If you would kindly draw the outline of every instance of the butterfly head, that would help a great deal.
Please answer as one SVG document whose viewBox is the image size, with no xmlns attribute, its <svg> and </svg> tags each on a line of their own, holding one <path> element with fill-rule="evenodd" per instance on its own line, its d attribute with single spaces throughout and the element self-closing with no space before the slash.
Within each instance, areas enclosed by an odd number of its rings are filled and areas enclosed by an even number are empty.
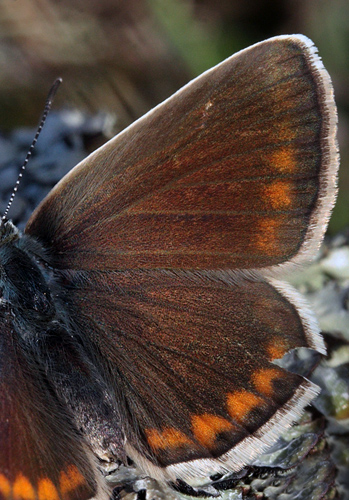
<svg viewBox="0 0 349 500">
<path fill-rule="evenodd" d="M 12 221 L 4 219 L 0 219 L 0 246 L 10 243 L 12 243 L 17 240 L 19 239 L 20 233 L 16 226 L 14 225 Z"/>
</svg>

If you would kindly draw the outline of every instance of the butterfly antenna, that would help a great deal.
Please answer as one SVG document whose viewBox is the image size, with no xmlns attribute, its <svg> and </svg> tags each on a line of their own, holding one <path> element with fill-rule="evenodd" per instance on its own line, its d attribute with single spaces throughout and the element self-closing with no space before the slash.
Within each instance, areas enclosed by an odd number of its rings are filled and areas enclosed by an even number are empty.
<svg viewBox="0 0 349 500">
<path fill-rule="evenodd" d="M 31 145 L 29 149 L 25 159 L 22 165 L 16 182 L 9 201 L 5 211 L 1 219 L 2 223 L 6 221 L 8 212 L 12 204 L 14 199 L 25 170 L 29 160 L 35 147 L 36 143 L 45 123 L 47 117 L 52 105 L 54 98 L 59 87 L 62 82 L 62 78 L 58 78 L 54 83 L 51 88 L 48 94 L 43 113 L 37 130 Z"/>
</svg>

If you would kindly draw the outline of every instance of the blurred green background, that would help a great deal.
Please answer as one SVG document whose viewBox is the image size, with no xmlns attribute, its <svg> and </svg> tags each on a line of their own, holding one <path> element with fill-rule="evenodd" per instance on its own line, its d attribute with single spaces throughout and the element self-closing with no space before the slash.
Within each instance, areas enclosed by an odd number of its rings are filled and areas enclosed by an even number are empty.
<svg viewBox="0 0 349 500">
<path fill-rule="evenodd" d="M 349 225 L 349 151 L 347 138 L 349 130 L 349 0 L 339 0 L 106 0 L 0 0 L 0 129 L 4 131 L 23 125 L 34 125 L 50 85 L 57 76 L 63 77 L 64 83 L 54 106 L 75 106 L 90 112 L 107 111 L 117 115 L 116 129 L 120 130 L 149 109 L 170 95 L 193 77 L 237 51 L 249 45 L 275 35 L 300 32 L 313 40 L 332 78 L 339 112 L 339 142 L 341 154 L 340 195 L 330 225 L 331 232 L 335 232 Z"/>
</svg>

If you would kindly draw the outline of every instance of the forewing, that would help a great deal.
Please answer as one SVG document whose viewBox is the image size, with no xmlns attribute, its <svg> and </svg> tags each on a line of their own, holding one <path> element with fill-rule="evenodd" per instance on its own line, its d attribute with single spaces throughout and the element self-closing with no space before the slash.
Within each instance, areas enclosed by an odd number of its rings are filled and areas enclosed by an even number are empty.
<svg viewBox="0 0 349 500">
<path fill-rule="evenodd" d="M 15 328 L 12 314 L 2 308 L 0 319 L 0 500 L 36 500 L 86 500 L 94 498 L 99 494 L 98 499 L 107 499 L 108 495 L 100 489 L 96 465 L 88 458 L 87 449 L 78 433 L 73 427 L 67 414 L 54 396 L 42 369 L 31 355 L 30 350 L 21 343 Z"/>
<path fill-rule="evenodd" d="M 273 443 L 277 437 L 300 413 L 303 408 L 317 393 L 315 386 L 301 377 L 286 371 L 272 362 L 292 349 L 300 346 L 324 349 L 320 337 L 312 331 L 311 314 L 297 312 L 298 295 L 293 291 L 279 293 L 277 283 L 250 281 L 242 276 L 225 273 L 200 274 L 159 271 L 126 271 L 111 273 L 77 273 L 70 283 L 66 302 L 77 331 L 86 332 L 93 346 L 94 353 L 98 353 L 118 402 L 129 455 L 152 476 L 161 477 L 163 469 L 173 478 L 239 469 Z"/>
<path fill-rule="evenodd" d="M 336 192 L 337 153 L 335 140 L 336 114 L 329 77 L 310 40 L 301 36 L 284 36 L 265 41 L 240 52 L 201 76 L 135 123 L 81 163 L 58 184 L 30 219 L 26 231 L 40 240 L 51 250 L 53 266 L 63 269 L 211 269 L 262 268 L 294 260 L 299 261 L 313 255 L 323 235 Z"/>
</svg>

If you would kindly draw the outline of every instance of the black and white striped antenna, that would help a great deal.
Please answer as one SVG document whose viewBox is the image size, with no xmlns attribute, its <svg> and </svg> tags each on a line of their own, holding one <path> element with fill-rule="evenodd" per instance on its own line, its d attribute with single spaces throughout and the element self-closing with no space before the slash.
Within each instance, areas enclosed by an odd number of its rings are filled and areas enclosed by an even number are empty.
<svg viewBox="0 0 349 500">
<path fill-rule="evenodd" d="M 9 201 L 0 222 L 4 223 L 7 219 L 7 215 L 12 204 L 18 189 L 20 183 L 29 160 L 35 147 L 36 143 L 45 123 L 47 117 L 52 105 L 54 98 L 59 87 L 62 82 L 62 78 L 58 78 L 54 83 L 51 88 L 48 95 L 45 105 L 43 113 L 37 130 L 31 145 L 29 149 L 25 159 L 22 165 L 16 182 Z"/>
</svg>

